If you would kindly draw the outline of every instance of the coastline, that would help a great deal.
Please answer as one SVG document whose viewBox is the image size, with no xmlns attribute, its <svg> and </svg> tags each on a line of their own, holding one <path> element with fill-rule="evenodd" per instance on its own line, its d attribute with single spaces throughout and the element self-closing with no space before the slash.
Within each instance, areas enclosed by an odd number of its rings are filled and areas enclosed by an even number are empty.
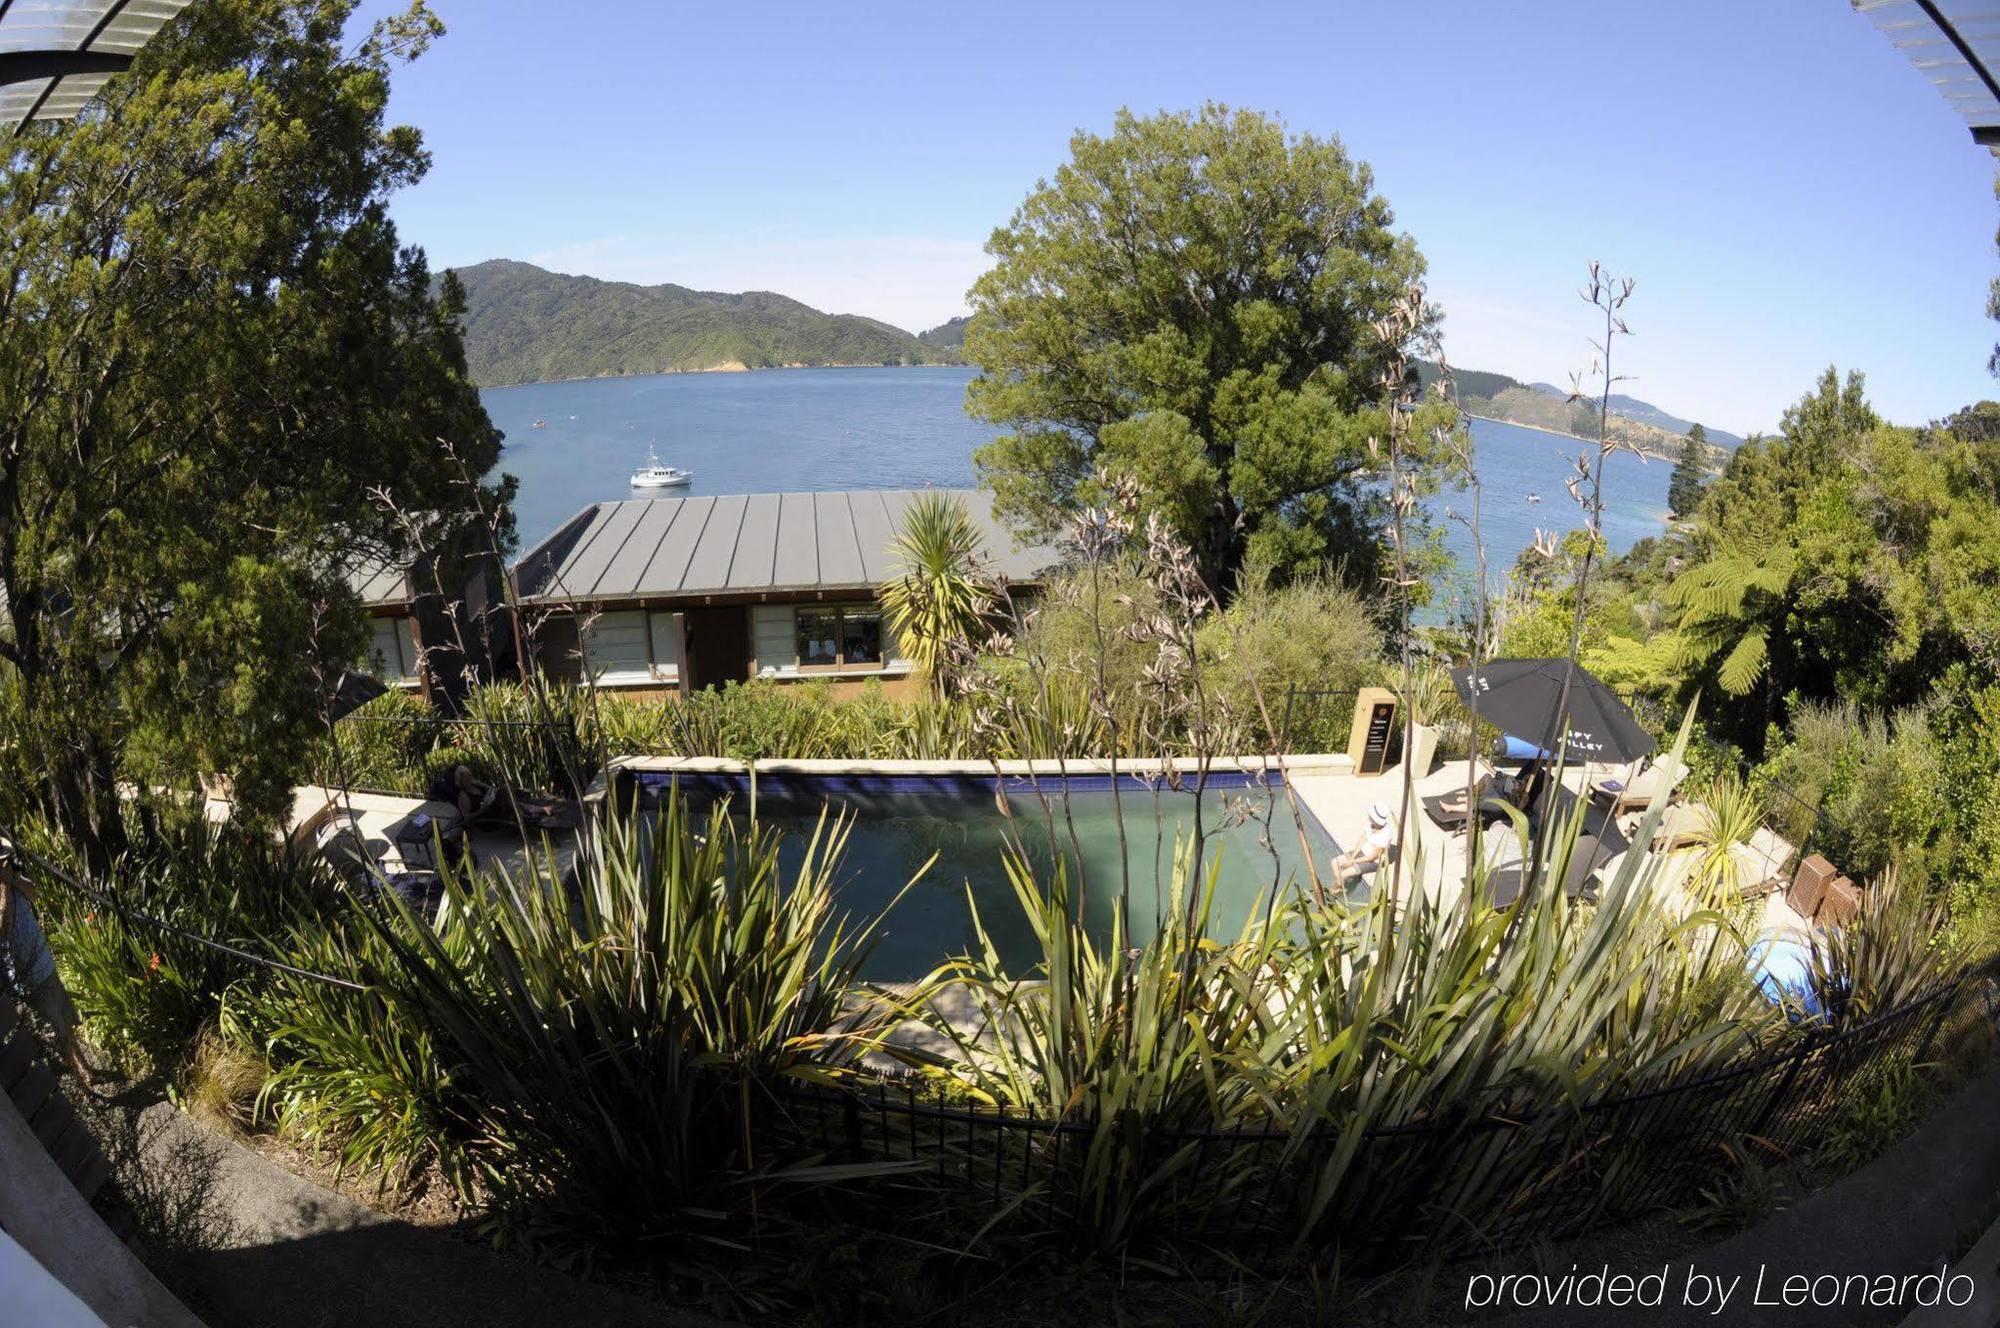
<svg viewBox="0 0 2000 1328">
<path fill-rule="evenodd" d="M 1472 414 L 1467 412 L 1469 418 L 1526 429 L 1595 446 L 1598 440 L 1575 434 L 1503 418 Z M 1630 447 L 1632 451 L 1646 461 L 1671 462 L 1674 458 L 1660 452 L 1643 447 Z"/>
<path fill-rule="evenodd" d="M 499 390 L 512 388 L 676 375 L 752 373 L 778 372 L 807 369 L 944 369 L 973 367 L 962 363 L 934 362 L 921 364 L 891 365 L 876 363 L 801 363 L 752 367 L 735 361 L 723 364 L 694 369 L 672 368 L 636 373 L 606 373 L 475 385 L 477 391 Z"/>
</svg>

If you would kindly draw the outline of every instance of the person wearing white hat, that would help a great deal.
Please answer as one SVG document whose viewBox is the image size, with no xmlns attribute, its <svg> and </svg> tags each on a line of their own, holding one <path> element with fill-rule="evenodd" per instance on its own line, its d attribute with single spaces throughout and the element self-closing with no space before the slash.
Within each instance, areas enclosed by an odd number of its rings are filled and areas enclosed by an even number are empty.
<svg viewBox="0 0 2000 1328">
<path fill-rule="evenodd" d="M 1377 801 L 1369 808 L 1368 817 L 1369 828 L 1360 845 L 1352 852 L 1336 855 L 1331 864 L 1337 880 L 1343 881 L 1371 872 L 1381 864 L 1398 842 L 1398 829 L 1390 807 L 1386 802 Z"/>
</svg>

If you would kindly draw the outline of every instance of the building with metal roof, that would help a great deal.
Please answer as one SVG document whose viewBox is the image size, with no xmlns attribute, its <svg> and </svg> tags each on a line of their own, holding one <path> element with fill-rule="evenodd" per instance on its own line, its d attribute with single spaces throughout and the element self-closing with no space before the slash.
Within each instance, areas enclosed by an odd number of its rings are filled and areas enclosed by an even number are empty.
<svg viewBox="0 0 2000 1328">
<path fill-rule="evenodd" d="M 584 509 L 514 565 L 517 601 L 533 622 L 540 666 L 562 678 L 589 675 L 601 686 L 662 690 L 708 686 L 757 676 L 785 681 L 822 675 L 841 682 L 876 676 L 893 680 L 908 673 L 875 600 L 879 587 L 896 573 L 888 546 L 921 491 L 860 490 L 639 499 L 598 503 Z M 1018 547 L 991 515 L 989 498 L 972 490 L 939 490 L 961 499 L 981 535 L 985 574 L 1010 583 L 1034 583 L 1059 561 L 1048 547 Z"/>
</svg>

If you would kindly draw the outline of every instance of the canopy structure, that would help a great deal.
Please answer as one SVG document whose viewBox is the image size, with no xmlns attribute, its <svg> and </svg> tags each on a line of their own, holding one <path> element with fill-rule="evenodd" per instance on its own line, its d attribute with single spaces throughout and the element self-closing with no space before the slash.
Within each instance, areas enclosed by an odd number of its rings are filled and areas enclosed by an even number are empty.
<svg viewBox="0 0 2000 1328">
<path fill-rule="evenodd" d="M 138 51 L 190 2 L 186 0 L 0 0 L 0 127 L 18 130 L 32 120 L 69 119 L 80 113 L 111 77 L 127 68 Z"/>
<path fill-rule="evenodd" d="M 2000 81 L 1996 81 L 1995 70 L 2000 68 L 2000 5 L 1972 0 L 1853 0 L 1855 9 L 1866 16 L 1966 120 L 1976 143 L 2000 150 Z"/>
<path fill-rule="evenodd" d="M 1559 752 L 1565 762 L 1586 764 L 1631 762 L 1653 751 L 1655 743 L 1610 689 L 1590 673 L 1562 658 L 1498 659 L 1478 668 L 1475 687 L 1472 668 L 1452 669 L 1450 676 L 1461 696 L 1479 717 L 1528 743 L 1528 751 Z M 1563 733 L 1559 749 L 1557 733 Z"/>
</svg>

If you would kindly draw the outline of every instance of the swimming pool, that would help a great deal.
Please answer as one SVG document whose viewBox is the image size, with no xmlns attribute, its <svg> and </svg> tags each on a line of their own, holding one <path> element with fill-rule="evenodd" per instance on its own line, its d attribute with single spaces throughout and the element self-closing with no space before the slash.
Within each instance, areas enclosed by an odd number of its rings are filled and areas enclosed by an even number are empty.
<svg viewBox="0 0 2000 1328">
<path fill-rule="evenodd" d="M 795 870 L 824 806 L 852 814 L 852 826 L 839 875 L 840 901 L 857 921 L 878 914 L 934 853 L 938 859 L 892 910 L 863 976 L 876 981 L 910 981 L 976 944 L 968 893 L 1003 960 L 1025 972 L 1040 953 L 1007 877 L 1003 855 L 1010 831 L 1020 834 L 1040 879 L 1050 880 L 1050 823 L 1036 785 L 1054 807 L 1055 850 L 1082 882 L 1085 925 L 1099 939 L 1109 938 L 1119 893 L 1129 887 L 1132 939 L 1142 944 L 1156 933 L 1160 909 L 1170 898 L 1175 838 L 1192 835 L 1198 810 L 1204 831 L 1204 864 L 1219 864 L 1211 933 L 1232 935 L 1254 911 L 1261 913 L 1274 885 L 1307 880 L 1298 829 L 1280 779 L 1230 772 L 1211 773 L 1201 794 L 1158 787 L 1128 775 L 1102 775 L 1003 779 L 993 774 L 859 775 L 759 774 L 755 788 L 759 821 L 782 831 L 781 861 L 788 872 Z M 647 770 L 634 777 L 650 802 L 661 799 L 676 780 L 692 806 L 728 797 L 734 810 L 747 814 L 750 782 L 748 774 Z M 1305 837 L 1323 878 L 1337 845 L 1304 808 Z M 1121 802 L 1126 826 L 1125 871 L 1121 871 L 1117 811 Z M 1003 791 L 1013 822 L 1000 810 Z"/>
</svg>

